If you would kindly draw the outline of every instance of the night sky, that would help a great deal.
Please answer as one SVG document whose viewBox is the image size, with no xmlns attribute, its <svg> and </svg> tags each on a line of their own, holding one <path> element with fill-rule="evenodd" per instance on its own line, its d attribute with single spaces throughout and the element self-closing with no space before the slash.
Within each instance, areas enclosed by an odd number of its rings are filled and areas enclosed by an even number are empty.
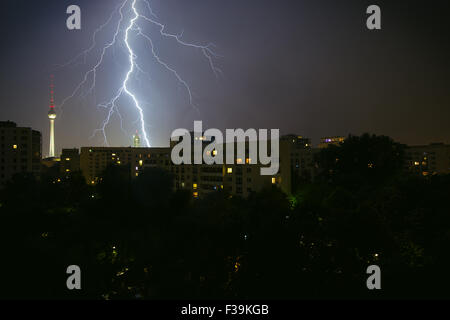
<svg viewBox="0 0 450 320">
<path fill-rule="evenodd" d="M 186 91 L 172 76 L 151 60 L 150 47 L 141 39 L 131 39 L 142 67 L 150 74 L 132 80 L 132 86 L 143 105 L 150 139 L 153 146 L 167 145 L 170 131 L 182 127 L 193 129 L 193 120 L 202 120 L 206 128 L 279 128 L 282 133 L 294 133 L 309 137 L 316 143 L 321 136 L 357 134 L 365 132 L 388 135 L 400 142 L 411 144 L 427 144 L 431 142 L 450 142 L 449 37 L 446 26 L 449 17 L 442 0 L 417 4 L 413 1 L 243 0 L 152 0 L 152 8 L 171 33 L 183 33 L 184 40 L 201 44 L 214 43 L 220 57 L 214 61 L 224 72 L 217 80 L 200 51 L 181 47 L 172 41 L 161 40 L 153 28 L 148 28 L 148 33 L 155 36 L 155 45 L 160 56 L 190 84 L 200 115 L 190 107 Z M 62 68 L 55 66 L 65 63 L 90 46 L 93 31 L 107 20 L 113 10 L 122 0 L 2 0 L 0 6 L 1 39 L 0 74 L 0 120 L 11 120 L 22 126 L 31 127 L 43 133 L 43 154 L 47 155 L 49 125 L 47 115 L 49 104 L 49 76 L 55 74 L 57 105 L 72 92 L 99 55 L 101 45 L 110 41 L 116 18 L 97 38 L 98 45 L 83 63 Z M 105 55 L 105 65 L 99 69 L 95 93 L 84 98 L 78 96 L 68 102 L 56 121 L 56 148 L 58 155 L 61 148 L 103 145 L 102 134 L 89 138 L 95 129 L 100 127 L 107 111 L 96 105 L 107 100 L 120 86 L 129 65 L 123 42 Z M 125 97 L 119 101 L 119 109 L 123 117 L 123 132 L 118 118 L 115 114 L 106 132 L 111 146 L 127 146 L 132 144 L 131 136 L 138 128 L 138 115 L 130 100 Z M 369 31 L 366 27 L 366 7 L 376 3 L 382 8 L 382 31 Z M 66 8 L 72 4 L 80 5 L 82 12 L 82 30 L 70 32 L 66 27 Z"/>
</svg>

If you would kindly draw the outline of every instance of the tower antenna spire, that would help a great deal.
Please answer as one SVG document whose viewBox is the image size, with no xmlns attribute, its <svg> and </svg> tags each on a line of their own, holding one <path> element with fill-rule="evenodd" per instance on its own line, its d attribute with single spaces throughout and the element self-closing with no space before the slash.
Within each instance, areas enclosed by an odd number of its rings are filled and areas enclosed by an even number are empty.
<svg viewBox="0 0 450 320">
<path fill-rule="evenodd" d="M 54 75 L 52 75 L 54 74 L 50 75 L 50 108 L 54 108 Z"/>
<path fill-rule="evenodd" d="M 55 157 L 54 136 L 54 122 L 56 118 L 56 113 L 54 109 L 54 78 L 53 74 L 51 75 L 50 76 L 50 109 L 48 113 L 48 117 L 50 121 L 50 131 L 49 152 L 49 157 Z"/>
</svg>

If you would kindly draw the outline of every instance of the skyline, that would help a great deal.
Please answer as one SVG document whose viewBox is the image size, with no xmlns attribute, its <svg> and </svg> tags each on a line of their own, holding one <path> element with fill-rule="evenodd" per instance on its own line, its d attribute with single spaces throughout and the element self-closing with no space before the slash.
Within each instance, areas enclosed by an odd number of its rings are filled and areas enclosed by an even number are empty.
<svg viewBox="0 0 450 320">
<path fill-rule="evenodd" d="M 445 72 L 448 68 L 448 44 L 443 39 L 443 12 L 436 3 L 432 8 L 410 5 L 407 14 L 403 11 L 406 2 L 391 4 L 381 1 L 383 27 L 380 32 L 370 32 L 364 27 L 366 3 L 351 1 L 339 7 L 329 1 L 289 3 L 282 6 L 264 1 L 242 3 L 193 1 L 189 5 L 176 0 L 151 2 L 159 17 L 172 26 L 170 32 L 183 32 L 186 38 L 202 42 L 213 41 L 222 57 L 219 62 L 225 74 L 218 80 L 191 55 L 172 53 L 172 62 L 193 59 L 192 65 L 179 67 L 185 76 L 192 71 L 202 74 L 191 79 L 201 114 L 200 118 L 188 108 L 184 94 L 180 88 L 174 89 L 172 79 L 155 72 L 150 106 L 147 110 L 151 126 L 149 130 L 154 146 L 167 145 L 170 132 L 178 127 L 190 128 L 194 120 L 203 120 L 210 128 L 280 128 L 282 134 L 295 133 L 311 138 L 315 145 L 322 136 L 344 136 L 366 132 L 387 135 L 400 142 L 415 145 L 450 141 L 450 130 L 444 121 L 450 116 L 448 85 Z M 88 46 L 92 33 L 101 21 L 105 21 L 114 6 L 106 1 L 78 1 L 83 13 L 83 29 L 79 32 L 68 31 L 64 26 L 66 2 L 49 1 L 49 7 L 16 1 L 2 3 L 3 13 L 21 12 L 21 18 L 2 17 L 2 36 L 11 46 L 2 53 L 0 82 L 9 89 L 3 92 L 0 101 L 3 106 L 14 104 L 14 108 L 1 107 L 1 118 L 41 131 L 43 135 L 43 150 L 48 150 L 48 104 L 48 77 L 53 65 L 67 61 Z M 91 100 L 73 100 L 55 124 L 57 154 L 64 148 L 102 145 L 101 141 L 88 139 L 103 117 Z M 70 68 L 55 75 L 56 105 L 69 92 L 85 69 Z M 135 127 L 126 128 L 130 136 L 122 135 L 116 121 L 112 129 L 112 146 L 131 145 Z M 8 30 L 12 28 L 17 31 L 15 37 Z M 272 44 L 269 48 L 265 43 L 268 38 Z M 34 23 L 40 28 L 30 28 Z M 28 53 L 33 52 L 32 60 Z"/>
<path fill-rule="evenodd" d="M 67 146 L 62 146 L 59 148 L 54 147 L 54 156 L 45 154 L 44 150 L 43 150 L 42 158 L 58 158 L 58 154 L 61 154 L 65 150 L 79 149 L 90 147 L 119 148 L 140 148 L 149 149 L 170 148 L 170 135 L 167 139 L 167 143 L 163 145 L 156 145 L 147 147 L 140 145 L 140 136 L 137 132 L 131 136 L 131 143 L 123 145 L 89 145 Z M 330 142 L 336 139 L 343 141 L 351 136 L 359 136 L 352 133 L 344 135 L 327 136 L 323 135 L 318 138 L 318 141 L 310 144 L 310 148 L 320 149 L 322 144 Z M 427 143 L 419 144 L 418 143 L 408 144 L 398 141 L 394 139 L 394 141 L 409 147 L 416 147 L 438 145 L 448 145 L 448 142 L 438 141 L 432 141 Z M 52 107 L 47 115 L 50 118 L 50 133 L 47 140 L 50 140 L 50 144 L 55 141 L 55 137 L 51 135 L 56 116 Z M 294 136 L 312 141 L 310 137 L 296 134 L 298 133 L 291 132 L 280 135 L 280 138 L 285 138 L 290 136 Z M 9 119 L 5 120 L 0 120 L 1 121 L 7 123 L 12 123 L 18 127 L 21 127 L 36 130 L 36 129 L 29 126 L 22 126 L 13 120 Z M 232 130 L 255 130 L 259 130 L 252 128 L 235 128 Z M 175 130 L 187 130 L 191 132 L 189 128 L 178 128 Z M 362 132 L 362 134 L 374 134 L 371 132 Z M 43 137 L 43 142 L 45 142 L 46 137 Z M 387 135 L 380 134 L 380 136 L 385 136 Z M 217 128 L 208 128 L 212 130 Z M 42 131 L 37 130 L 40 134 Z M 52 150 L 51 146 L 49 150 Z M 52 115 L 52 118 L 49 116 Z M 393 138 L 388 136 L 386 137 Z"/>
</svg>

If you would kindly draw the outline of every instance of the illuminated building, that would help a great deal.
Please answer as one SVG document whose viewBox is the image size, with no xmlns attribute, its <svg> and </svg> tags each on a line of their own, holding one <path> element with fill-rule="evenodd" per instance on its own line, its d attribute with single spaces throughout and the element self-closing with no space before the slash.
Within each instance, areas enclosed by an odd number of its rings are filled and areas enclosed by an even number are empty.
<svg viewBox="0 0 450 320">
<path fill-rule="evenodd" d="M 41 170 L 41 150 L 42 146 L 41 141 L 41 133 L 30 128 L 22 127 L 17 127 L 16 123 L 8 121 L 2 121 L 0 124 L 0 185 L 2 186 L 17 173 L 32 173 L 39 177 Z"/>
<path fill-rule="evenodd" d="M 174 177 L 175 189 L 183 189 L 192 190 L 194 197 L 202 196 L 212 192 L 223 191 L 233 195 L 245 197 L 249 196 L 253 192 L 259 191 L 265 187 L 270 187 L 272 180 L 272 176 L 264 176 L 260 174 L 261 165 L 239 164 L 232 165 L 220 164 L 215 164 L 211 165 L 203 164 L 198 165 L 192 164 L 188 165 L 183 164 L 181 165 L 171 165 L 171 171 Z"/>
<path fill-rule="evenodd" d="M 168 169 L 170 165 L 170 148 L 143 148 L 121 147 L 82 147 L 80 154 L 80 168 L 86 180 L 89 184 L 93 184 L 97 183 L 103 172 L 109 164 L 115 164 L 130 167 L 130 176 L 135 177 L 146 167 L 156 166 Z"/>
<path fill-rule="evenodd" d="M 450 174 L 450 146 L 442 143 L 433 143 L 433 144 L 418 146 L 408 146 L 405 153 L 406 162 L 405 165 L 408 171 L 426 176 L 426 175 L 443 174 Z"/>
<path fill-rule="evenodd" d="M 338 146 L 345 141 L 345 137 L 337 136 L 333 137 L 324 137 L 320 139 L 320 143 L 318 146 L 318 148 L 323 149 L 321 148 L 326 148 L 330 145 L 334 145 Z"/>
<path fill-rule="evenodd" d="M 153 167 L 160 168 L 168 171 L 172 174 L 174 181 L 174 190 L 184 189 L 192 192 L 193 197 L 200 197 L 211 192 L 222 190 L 231 194 L 239 195 L 245 197 L 254 191 L 258 191 L 265 187 L 272 186 L 272 176 L 260 176 L 260 170 L 261 166 L 256 164 L 250 164 L 250 158 L 241 164 L 227 165 L 188 164 L 174 165 L 171 161 L 171 148 L 153 148 L 109 147 L 82 147 L 80 154 L 80 168 L 88 184 L 96 184 L 109 164 L 116 164 L 129 167 L 131 177 L 137 177 L 144 169 Z M 277 183 L 282 180 L 277 176 Z M 63 154 L 60 161 L 64 161 Z"/>
<path fill-rule="evenodd" d="M 62 149 L 62 153 L 61 153 L 59 166 L 60 168 L 60 172 L 63 173 L 75 172 L 80 170 L 80 156 L 79 151 L 76 147 L 72 149 Z"/>
</svg>

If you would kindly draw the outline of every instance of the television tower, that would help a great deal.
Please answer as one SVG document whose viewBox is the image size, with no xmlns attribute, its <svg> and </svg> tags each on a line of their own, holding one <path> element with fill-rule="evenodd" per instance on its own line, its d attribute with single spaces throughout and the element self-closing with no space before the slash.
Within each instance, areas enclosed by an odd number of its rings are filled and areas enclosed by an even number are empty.
<svg viewBox="0 0 450 320">
<path fill-rule="evenodd" d="M 135 135 L 133 135 L 133 146 L 134 148 L 138 148 L 141 147 L 140 138 L 139 133 L 138 135 L 138 131 L 137 130 Z"/>
<path fill-rule="evenodd" d="M 54 92 L 53 75 L 51 75 L 50 80 L 51 80 L 50 87 L 50 109 L 48 113 L 48 117 L 50 121 L 50 134 L 49 153 L 49 157 L 55 157 L 54 136 L 54 122 L 56 117 L 56 113 L 54 109 Z"/>
</svg>

